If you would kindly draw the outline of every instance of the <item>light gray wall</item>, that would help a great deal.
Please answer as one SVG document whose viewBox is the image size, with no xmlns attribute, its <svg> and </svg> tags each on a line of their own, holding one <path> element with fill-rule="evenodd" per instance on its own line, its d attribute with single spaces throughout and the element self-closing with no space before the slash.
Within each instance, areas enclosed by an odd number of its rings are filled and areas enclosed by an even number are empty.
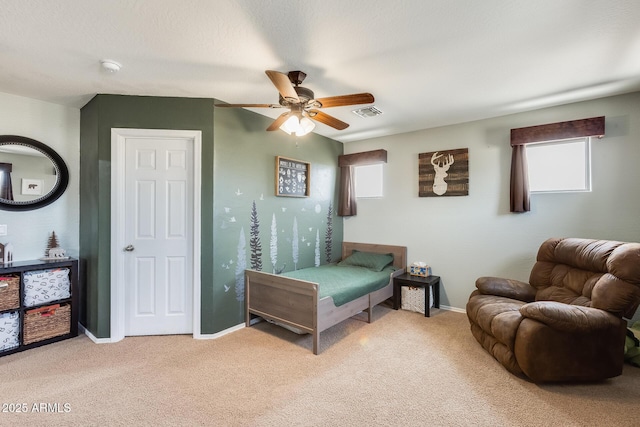
<svg viewBox="0 0 640 427">
<path fill-rule="evenodd" d="M 479 121 L 345 144 L 345 154 L 384 148 L 388 151 L 388 163 L 385 167 L 385 197 L 381 199 L 362 199 L 358 201 L 358 215 L 344 221 L 344 240 L 407 245 L 409 262 L 424 261 L 433 267 L 433 273 L 442 277 L 443 289 L 441 304 L 463 310 L 477 277 L 487 275 L 507 277 L 527 281 L 539 246 L 547 237 L 562 236 L 640 241 L 640 170 L 637 166 L 640 155 L 640 92 Z M 532 212 L 521 214 L 509 214 L 510 129 L 606 115 L 606 137 L 592 142 L 592 165 L 593 191 L 588 193 L 532 195 Z M 418 153 L 458 148 L 469 148 L 470 196 L 452 197 L 418 197 Z"/>
<path fill-rule="evenodd" d="M 55 202 L 38 210 L 18 212 L 0 210 L 0 224 L 8 224 L 8 236 L 0 236 L 0 242 L 11 242 L 14 247 L 14 261 L 37 259 L 43 256 L 51 232 L 55 230 L 60 245 L 72 256 L 77 256 L 79 248 L 79 172 L 80 110 L 28 98 L 7 94 L 0 92 L 0 134 L 24 136 L 42 142 L 55 150 L 63 159 L 67 165 L 70 175 L 69 184 L 64 194 Z"/>
</svg>

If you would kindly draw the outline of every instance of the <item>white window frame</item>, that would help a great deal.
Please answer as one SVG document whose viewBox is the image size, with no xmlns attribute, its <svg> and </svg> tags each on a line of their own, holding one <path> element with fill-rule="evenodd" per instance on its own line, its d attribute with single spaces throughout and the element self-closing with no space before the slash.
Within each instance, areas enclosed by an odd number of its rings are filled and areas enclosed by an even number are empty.
<svg viewBox="0 0 640 427">
<path fill-rule="evenodd" d="M 370 199 L 381 198 L 384 196 L 384 163 L 377 163 L 374 164 L 358 166 L 354 166 L 355 193 L 357 198 L 363 199 L 366 198 Z M 373 180 L 369 174 L 367 179 L 363 181 L 362 176 L 363 168 L 367 168 L 367 174 L 371 173 L 374 175 Z M 363 186 L 362 182 L 366 182 L 370 185 Z M 379 173 L 375 172 L 379 169 Z"/>
<path fill-rule="evenodd" d="M 591 192 L 592 187 L 591 164 L 591 137 L 580 137 L 578 138 L 571 138 L 560 140 L 539 142 L 541 143 L 526 144 L 528 169 L 530 188 L 530 194 L 536 194 L 561 193 L 578 193 Z M 552 147 L 560 145 L 577 143 L 580 142 L 584 142 L 584 151 L 585 149 L 584 160 L 585 164 L 584 171 L 584 188 L 570 188 L 539 190 L 533 189 L 531 185 L 531 177 L 532 171 L 530 157 L 530 149 L 537 149 L 547 147 Z M 533 173 L 538 172 L 535 169 Z"/>
</svg>

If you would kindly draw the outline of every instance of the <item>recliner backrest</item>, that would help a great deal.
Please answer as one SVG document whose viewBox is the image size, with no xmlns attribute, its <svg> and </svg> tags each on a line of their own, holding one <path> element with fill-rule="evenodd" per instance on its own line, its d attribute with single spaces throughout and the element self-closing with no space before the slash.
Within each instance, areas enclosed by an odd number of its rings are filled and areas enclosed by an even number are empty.
<svg viewBox="0 0 640 427">
<path fill-rule="evenodd" d="M 640 244 L 614 241 L 573 238 L 551 238 L 544 242 L 539 249 L 536 262 L 531 272 L 529 283 L 537 289 L 536 300 L 547 300 L 602 309 L 621 317 L 631 318 L 640 304 Z"/>
</svg>

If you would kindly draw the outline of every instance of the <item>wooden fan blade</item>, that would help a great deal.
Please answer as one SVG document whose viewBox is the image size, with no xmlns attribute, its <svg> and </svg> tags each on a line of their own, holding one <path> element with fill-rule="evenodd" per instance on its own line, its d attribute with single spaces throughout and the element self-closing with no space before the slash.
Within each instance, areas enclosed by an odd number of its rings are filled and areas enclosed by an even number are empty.
<svg viewBox="0 0 640 427">
<path fill-rule="evenodd" d="M 332 116 L 322 112 L 318 110 L 308 110 L 308 116 L 313 119 L 317 121 L 339 130 L 343 130 L 350 126 L 346 123 Z"/>
<path fill-rule="evenodd" d="M 321 98 L 316 99 L 315 102 L 321 103 L 319 104 L 313 103 L 311 104 L 319 108 L 328 108 L 335 107 L 352 105 L 373 103 L 375 100 L 373 95 L 369 93 L 360 93 L 358 94 L 346 95 Z"/>
<path fill-rule="evenodd" d="M 284 107 L 278 104 L 214 104 L 215 107 L 236 108 L 282 108 Z"/>
<path fill-rule="evenodd" d="M 265 72 L 277 89 L 283 98 L 289 101 L 294 102 L 299 102 L 299 98 L 287 75 L 277 71 L 267 70 Z"/>
<path fill-rule="evenodd" d="M 279 116 L 266 130 L 269 131 L 273 131 L 278 130 L 283 123 L 288 119 L 291 114 L 291 111 L 288 111 Z"/>
</svg>

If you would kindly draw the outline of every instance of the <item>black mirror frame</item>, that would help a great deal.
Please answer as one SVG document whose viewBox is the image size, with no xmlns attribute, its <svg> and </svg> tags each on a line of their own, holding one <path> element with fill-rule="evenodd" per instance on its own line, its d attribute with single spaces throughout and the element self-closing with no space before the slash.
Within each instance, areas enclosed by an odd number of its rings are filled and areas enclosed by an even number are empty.
<svg viewBox="0 0 640 427">
<path fill-rule="evenodd" d="M 58 199 L 64 192 L 68 186 L 69 176 L 68 169 L 64 161 L 57 152 L 50 147 L 38 141 L 26 137 L 11 135 L 0 135 L 0 145 L 22 145 L 37 150 L 46 156 L 53 164 L 59 177 L 53 189 L 41 197 L 32 201 L 8 203 L 0 198 L 0 209 L 12 211 L 24 211 L 37 209 L 49 205 Z"/>
</svg>

